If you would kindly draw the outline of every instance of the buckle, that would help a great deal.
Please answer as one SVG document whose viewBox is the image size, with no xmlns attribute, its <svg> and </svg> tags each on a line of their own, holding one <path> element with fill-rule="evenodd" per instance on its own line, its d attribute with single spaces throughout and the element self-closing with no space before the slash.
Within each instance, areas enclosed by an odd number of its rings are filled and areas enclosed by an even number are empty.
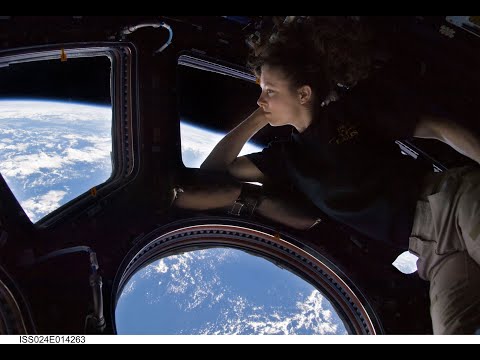
<svg viewBox="0 0 480 360">
<path fill-rule="evenodd" d="M 242 203 L 236 200 L 229 212 L 229 214 L 236 216 L 240 216 L 242 210 L 245 205 Z"/>
</svg>

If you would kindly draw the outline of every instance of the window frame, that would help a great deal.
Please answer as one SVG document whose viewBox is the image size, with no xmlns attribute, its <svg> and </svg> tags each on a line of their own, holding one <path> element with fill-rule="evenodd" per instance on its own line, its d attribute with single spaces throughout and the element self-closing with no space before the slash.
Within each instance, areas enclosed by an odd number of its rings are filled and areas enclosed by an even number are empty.
<svg viewBox="0 0 480 360">
<path fill-rule="evenodd" d="M 181 51 L 177 58 L 177 71 L 180 66 L 183 66 L 202 71 L 214 73 L 223 76 L 227 76 L 239 80 L 246 81 L 253 84 L 257 84 L 257 78 L 252 74 L 248 70 L 245 66 L 243 66 L 207 56 L 196 51 Z M 178 132 L 180 140 L 179 143 L 179 153 L 181 166 L 185 169 L 191 170 L 196 168 L 191 168 L 186 165 L 184 161 L 181 145 L 182 145 L 182 138 L 180 108 L 179 111 Z"/>
<path fill-rule="evenodd" d="M 110 85 L 110 90 L 112 113 L 112 174 L 107 181 L 85 192 L 34 223 L 30 220 L 14 195 L 14 199 L 22 215 L 36 228 L 49 228 L 54 226 L 63 219 L 80 214 L 86 211 L 88 215 L 94 215 L 100 210 L 102 201 L 115 191 L 131 182 L 138 175 L 140 159 L 138 125 L 137 87 L 136 82 L 138 77 L 137 70 L 137 51 L 134 45 L 129 43 L 106 42 L 108 43 L 77 43 L 24 48 L 5 51 L 0 51 L 0 68 L 21 63 L 51 60 L 60 60 L 63 51 L 69 59 L 105 56 L 111 60 Z"/>
<path fill-rule="evenodd" d="M 230 219 L 210 217 L 206 218 L 181 220 L 158 229 L 138 240 L 137 244 L 132 248 L 124 259 L 118 270 L 112 289 L 112 297 L 111 316 L 114 332 L 117 333 L 115 316 L 117 304 L 124 288 L 135 274 L 146 266 L 162 258 L 190 251 L 221 247 L 238 249 L 266 259 L 280 267 L 287 269 L 316 288 L 324 296 L 328 299 L 342 321 L 349 334 L 375 335 L 384 333 L 383 328 L 369 301 L 362 292 L 344 272 L 325 256 L 288 235 L 258 224 L 242 221 L 234 221 Z"/>
</svg>

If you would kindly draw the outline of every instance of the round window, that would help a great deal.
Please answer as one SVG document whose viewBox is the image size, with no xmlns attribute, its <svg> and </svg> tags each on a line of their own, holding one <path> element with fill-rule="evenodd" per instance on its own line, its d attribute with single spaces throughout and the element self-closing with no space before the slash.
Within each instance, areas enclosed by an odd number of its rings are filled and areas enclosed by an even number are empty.
<svg viewBox="0 0 480 360">
<path fill-rule="evenodd" d="M 142 241 L 124 262 L 116 281 L 115 327 L 118 334 L 205 335 L 237 334 L 242 335 L 269 335 L 376 334 L 378 325 L 374 323 L 367 303 L 334 265 L 318 253 L 300 246 L 294 240 L 245 227 L 229 225 L 207 224 L 184 227 L 161 235 L 153 234 Z"/>
</svg>

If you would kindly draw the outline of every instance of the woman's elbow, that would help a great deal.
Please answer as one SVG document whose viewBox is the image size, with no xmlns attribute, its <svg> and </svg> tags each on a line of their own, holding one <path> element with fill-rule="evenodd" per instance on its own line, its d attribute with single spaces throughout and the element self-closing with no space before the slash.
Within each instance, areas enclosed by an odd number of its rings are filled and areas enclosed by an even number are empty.
<svg viewBox="0 0 480 360">
<path fill-rule="evenodd" d="M 442 133 L 442 128 L 449 120 L 442 118 L 428 115 L 424 115 L 420 117 L 420 118 L 416 126 L 414 133 L 414 137 L 426 139 L 433 139 L 443 141 Z"/>
</svg>

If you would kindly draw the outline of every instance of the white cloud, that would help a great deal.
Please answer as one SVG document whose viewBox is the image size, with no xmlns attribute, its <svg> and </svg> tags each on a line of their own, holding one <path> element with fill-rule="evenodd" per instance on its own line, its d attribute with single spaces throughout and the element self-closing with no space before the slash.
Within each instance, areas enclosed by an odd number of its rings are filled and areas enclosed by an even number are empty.
<svg viewBox="0 0 480 360">
<path fill-rule="evenodd" d="M 0 101 L 1 115 L 2 119 L 17 120 L 22 120 L 27 119 L 37 121 L 44 121 L 51 124 L 56 123 L 64 124 L 74 122 L 78 123 L 85 122 L 89 122 L 103 120 L 111 126 L 112 112 L 111 108 L 77 104 L 73 103 L 40 101 Z"/>
<path fill-rule="evenodd" d="M 47 192 L 47 194 L 31 198 L 27 200 L 22 202 L 21 205 L 24 210 L 30 218 L 40 218 L 52 212 L 60 207 L 60 203 L 67 193 L 65 191 L 54 190 Z"/>
<path fill-rule="evenodd" d="M 216 323 L 210 323 L 198 332 L 204 335 L 219 335 L 223 334 L 234 335 L 242 334 L 277 335 L 291 335 L 302 332 L 320 335 L 346 333 L 344 329 L 339 329 L 339 324 L 336 324 L 331 311 L 325 308 L 324 303 L 324 298 L 317 290 L 313 290 L 307 298 L 297 302 L 296 309 L 289 310 L 284 308 L 269 309 L 270 312 L 265 311 L 264 306 L 258 307 L 251 304 L 243 297 L 232 298 L 228 299 L 231 306 L 227 306 Z"/>
<path fill-rule="evenodd" d="M 91 163 L 95 163 L 105 159 L 105 158 L 109 159 L 110 155 L 109 151 L 107 154 L 103 150 L 96 147 L 86 147 L 88 148 L 76 149 L 70 148 L 65 151 L 65 156 L 62 160 L 66 163 L 85 162 Z"/>
<path fill-rule="evenodd" d="M 193 313 L 207 309 L 216 309 L 220 312 L 213 322 L 208 322 L 199 329 L 185 329 L 188 333 L 203 334 L 260 334 L 264 335 L 305 333 L 312 334 L 330 334 L 347 333 L 342 324 L 331 310 L 331 306 L 318 290 L 313 288 L 308 294 L 296 294 L 296 301 L 292 304 L 279 305 L 257 302 L 243 296 L 230 287 L 228 280 L 219 271 L 219 264 L 226 262 L 237 262 L 240 255 L 245 253 L 236 250 L 226 249 L 196 251 L 169 257 L 154 263 L 138 273 L 141 278 L 158 284 L 158 288 L 150 288 L 148 293 L 144 294 L 146 303 L 151 304 L 163 302 L 166 296 L 172 297 L 175 301 L 178 311 Z M 266 297 L 280 295 L 275 292 Z"/>
<path fill-rule="evenodd" d="M 23 152 L 28 149 L 28 147 L 31 145 L 24 143 L 11 144 L 14 141 L 10 139 L 5 139 L 1 141 L 5 142 L 4 143 L 0 143 L 0 150 L 9 150 L 19 152 Z M 11 145 L 4 144 L 6 143 L 10 143 Z M 7 140 L 11 140 L 12 141 L 7 141 Z"/>
<path fill-rule="evenodd" d="M 224 261 L 230 261 L 237 256 L 232 250 L 226 249 L 218 249 L 215 253 L 214 261 L 212 263 L 212 252 L 206 250 L 202 250 L 191 252 L 169 257 L 158 262 L 148 266 L 139 272 L 138 276 L 144 280 L 150 279 L 158 274 L 165 275 L 165 278 L 162 277 L 161 282 L 166 288 L 166 294 L 173 296 L 179 297 L 186 294 L 192 294 L 192 298 L 184 297 L 184 301 L 180 302 L 179 305 L 183 311 L 192 311 L 202 306 L 206 306 L 211 307 L 220 302 L 224 296 L 218 289 L 224 287 L 221 283 L 220 277 L 216 273 L 216 267 Z M 165 294 L 161 294 L 155 297 L 150 293 L 146 301 L 150 304 L 158 303 Z M 194 266 L 200 262 L 206 267 L 200 267 Z"/>
<path fill-rule="evenodd" d="M 55 210 L 49 201 L 48 192 L 59 188 L 67 190 L 70 198 L 77 196 L 94 186 L 101 184 L 110 177 L 112 166 L 111 162 L 112 142 L 111 133 L 112 115 L 109 107 L 38 101 L 0 101 L 0 135 L 5 138 L 0 139 L 0 171 L 18 200 L 30 207 L 26 211 L 33 222 L 37 220 L 39 214 L 47 215 L 39 208 Z M 43 198 L 48 203 L 39 205 Z M 32 219 L 31 214 L 37 215 Z M 55 206 L 62 206 L 61 202 Z M 32 196 L 32 191 L 37 196 Z"/>
<path fill-rule="evenodd" d="M 30 144 L 24 143 L 17 143 L 19 144 L 12 145 L 12 150 L 19 152 L 23 152 L 27 150 L 30 146 Z"/>
<path fill-rule="evenodd" d="M 155 271 L 158 273 L 164 274 L 168 272 L 169 268 L 168 267 L 165 263 L 164 259 L 161 259 L 156 267 L 154 267 Z"/>
<path fill-rule="evenodd" d="M 60 169 L 73 171 L 75 166 L 79 162 L 85 162 L 97 164 L 101 166 L 110 166 L 110 152 L 107 154 L 97 148 L 90 147 L 82 150 L 72 149 L 68 149 L 64 152 L 63 156 L 55 153 L 48 153 L 42 152 L 34 154 L 14 156 L 0 163 L 0 171 L 3 176 L 12 178 L 23 179 L 34 174 L 45 174 L 45 170 L 52 172 Z"/>
<path fill-rule="evenodd" d="M 73 134 L 64 134 L 60 137 L 70 140 L 74 140 L 76 142 L 83 137 L 79 136 L 81 135 Z"/>
<path fill-rule="evenodd" d="M 57 169 L 62 168 L 65 164 L 65 159 L 59 155 L 55 154 L 48 154 L 44 152 L 41 152 L 36 154 L 15 156 L 9 160 L 0 163 L 0 172 L 5 176 L 13 178 L 15 177 L 24 178 L 36 173 L 40 173 L 40 170 L 53 169 Z"/>
<path fill-rule="evenodd" d="M 0 134 L 7 135 L 15 135 L 15 130 L 11 129 L 1 129 L 0 127 Z M 7 142 L 10 141 L 10 142 L 13 141 L 9 139 L 5 139 L 1 141 Z"/>
</svg>

